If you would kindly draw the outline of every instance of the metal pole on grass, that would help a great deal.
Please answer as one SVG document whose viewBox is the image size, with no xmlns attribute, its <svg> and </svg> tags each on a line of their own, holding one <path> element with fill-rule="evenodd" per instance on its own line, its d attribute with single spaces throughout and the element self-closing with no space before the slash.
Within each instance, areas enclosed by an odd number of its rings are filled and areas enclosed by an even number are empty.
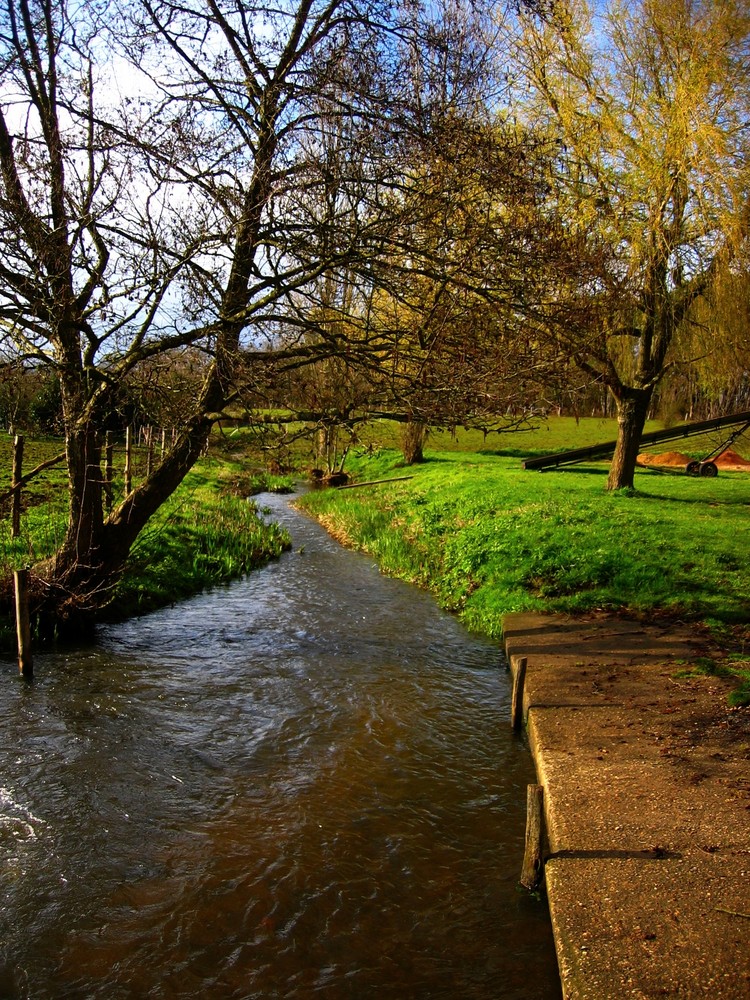
<svg viewBox="0 0 750 1000">
<path fill-rule="evenodd" d="M 14 439 L 12 474 L 12 486 L 11 529 L 11 538 L 18 538 L 20 534 L 21 496 L 21 487 L 24 440 L 23 435 L 16 435 Z"/>
<path fill-rule="evenodd" d="M 131 426 L 126 427 L 125 448 L 124 486 L 126 497 L 131 492 L 132 476 L 132 441 Z"/>
</svg>

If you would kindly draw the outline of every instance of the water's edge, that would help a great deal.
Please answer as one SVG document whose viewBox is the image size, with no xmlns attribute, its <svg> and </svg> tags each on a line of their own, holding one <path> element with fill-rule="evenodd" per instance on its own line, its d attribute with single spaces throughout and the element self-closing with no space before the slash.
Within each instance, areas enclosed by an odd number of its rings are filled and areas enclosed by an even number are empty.
<svg viewBox="0 0 750 1000">
<path fill-rule="evenodd" d="M 15 663 L 0 663 L 0 722 L 3 767 L 0 794 L 0 860 L 3 872 L 0 923 L 0 995 L 8 1000 L 115 997 L 360 998 L 558 998 L 560 989 L 547 906 L 516 888 L 523 844 L 526 783 L 534 780 L 529 749 L 509 732 L 509 682 L 497 645 L 469 633 L 418 589 L 382 576 L 369 558 L 343 549 L 314 521 L 290 508 L 287 497 L 256 498 L 293 536 L 295 550 L 238 582 L 136 620 L 100 628 L 96 643 L 76 651 L 37 654 L 33 686 L 18 683 Z"/>
</svg>

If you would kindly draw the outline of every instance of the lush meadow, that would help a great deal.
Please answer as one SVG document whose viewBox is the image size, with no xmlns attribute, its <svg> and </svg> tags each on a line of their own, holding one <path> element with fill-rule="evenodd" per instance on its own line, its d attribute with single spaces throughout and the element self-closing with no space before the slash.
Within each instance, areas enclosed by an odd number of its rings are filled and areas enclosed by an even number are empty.
<svg viewBox="0 0 750 1000">
<path fill-rule="evenodd" d="M 469 430 L 430 432 L 425 462 L 406 468 L 398 449 L 399 425 L 379 421 L 363 427 L 346 465 L 356 489 L 310 491 L 301 503 L 344 542 L 372 554 L 383 570 L 429 589 L 471 628 L 499 638 L 503 613 L 516 610 L 541 610 L 567 613 L 610 612 L 688 620 L 728 640 L 750 699 L 750 671 L 743 642 L 750 639 L 750 473 L 722 471 L 716 479 L 690 478 L 679 468 L 639 468 L 634 492 L 606 493 L 606 462 L 578 465 L 547 472 L 524 471 L 522 458 L 614 439 L 616 427 L 612 420 L 552 418 L 529 430 L 496 435 Z M 211 449 L 140 536 L 107 614 L 118 617 L 144 612 L 245 573 L 289 547 L 289 537 L 259 517 L 251 495 L 259 491 L 291 488 L 293 478 L 268 475 L 249 435 L 240 430 L 230 437 L 217 432 Z M 26 487 L 20 539 L 10 539 L 9 503 L 0 510 L 0 577 L 7 582 L 12 569 L 50 556 L 63 538 L 66 514 L 65 472 L 62 464 L 46 470 Z M 722 432 L 670 444 L 690 457 L 704 457 L 722 443 Z M 27 442 L 24 471 L 60 452 L 60 440 Z M 0 493 L 10 486 L 10 438 L 0 439 Z M 115 452 L 114 502 L 122 493 L 123 454 Z M 295 457 L 299 479 L 312 464 L 309 451 L 301 445 Z M 135 451 L 134 480 L 145 473 L 145 450 Z M 750 434 L 733 444 L 733 449 L 750 458 Z M 360 487 L 356 483 L 389 479 L 398 481 Z"/>
<path fill-rule="evenodd" d="M 431 436 L 424 463 L 404 469 L 399 452 L 370 443 L 349 464 L 356 483 L 412 475 L 411 479 L 345 490 L 314 492 L 305 497 L 303 505 L 344 542 L 370 553 L 384 571 L 430 589 L 445 607 L 458 612 L 469 628 L 499 637 L 504 612 L 534 610 L 568 613 L 610 612 L 693 621 L 740 645 L 736 671 L 750 684 L 750 667 L 742 645 L 750 618 L 750 473 L 722 471 L 716 479 L 691 478 L 678 468 L 638 470 L 635 491 L 606 493 L 606 463 L 577 465 L 549 472 L 524 471 L 521 457 L 608 440 L 615 435 L 612 422 L 553 420 L 534 433 L 510 435 L 490 443 L 467 434 Z M 701 458 L 721 442 L 714 436 L 685 440 L 684 452 Z M 748 436 L 732 447 L 750 456 Z"/>
</svg>

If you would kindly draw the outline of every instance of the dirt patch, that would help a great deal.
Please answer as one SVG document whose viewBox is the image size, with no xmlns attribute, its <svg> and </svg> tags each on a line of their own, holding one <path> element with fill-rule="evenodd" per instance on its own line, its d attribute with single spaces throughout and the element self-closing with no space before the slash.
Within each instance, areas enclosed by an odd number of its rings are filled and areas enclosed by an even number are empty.
<svg viewBox="0 0 750 1000">
<path fill-rule="evenodd" d="M 728 626 L 716 635 L 703 623 L 686 624 L 654 613 L 643 619 L 611 615 L 601 612 L 573 618 L 551 615 L 508 615 L 505 631 L 506 646 L 513 652 L 516 641 L 523 645 L 518 654 L 541 659 L 550 669 L 547 680 L 541 674 L 536 681 L 543 703 L 563 705 L 632 706 L 638 701 L 658 718 L 668 720 L 659 737 L 676 746 L 686 739 L 695 758 L 707 761 L 719 753 L 723 762 L 744 773 L 750 809 L 750 705 L 732 709 L 728 702 L 728 694 L 739 686 L 742 678 L 729 668 L 745 668 L 750 664 L 750 625 L 745 623 Z M 518 639 L 513 627 L 519 627 Z"/>
<path fill-rule="evenodd" d="M 672 451 L 654 455 L 646 453 L 638 455 L 638 462 L 644 465 L 652 465 L 670 467 L 680 467 L 684 469 L 690 461 L 692 461 L 691 457 L 679 452 Z"/>
<path fill-rule="evenodd" d="M 642 453 L 638 457 L 638 462 L 642 465 L 685 469 L 688 463 L 693 460 L 689 455 L 674 451 L 657 454 Z M 728 449 L 712 460 L 716 465 L 727 471 L 735 471 L 750 472 L 750 461 L 731 449 Z"/>
<path fill-rule="evenodd" d="M 717 465 L 731 471 L 750 471 L 750 461 L 746 460 L 742 455 L 728 448 L 714 460 Z"/>
</svg>

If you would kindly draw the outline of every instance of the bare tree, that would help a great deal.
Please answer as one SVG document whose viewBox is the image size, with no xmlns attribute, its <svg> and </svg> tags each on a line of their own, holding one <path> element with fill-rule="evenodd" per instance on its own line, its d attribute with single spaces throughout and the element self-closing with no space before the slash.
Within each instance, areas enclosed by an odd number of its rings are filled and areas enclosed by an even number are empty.
<svg viewBox="0 0 750 1000">
<path fill-rule="evenodd" d="M 274 5 L 229 0 L 131 0 L 102 24 L 97 3 L 50 0 L 4 0 L 0 17 L 0 322 L 17 355 L 58 374 L 62 393 L 70 497 L 68 531 L 56 557 L 36 569 L 41 605 L 62 623 L 105 603 L 139 532 L 199 457 L 217 416 L 243 386 L 262 387 L 283 371 L 337 357 L 367 373 L 381 372 L 398 348 L 400 328 L 372 322 L 376 291 L 399 295 L 398 282 L 411 270 L 438 275 L 440 253 L 415 241 L 415 215 L 424 209 L 403 176 L 433 126 L 438 99 L 417 100 L 407 65 L 417 45 L 449 52 L 429 8 L 370 0 L 297 0 Z M 108 514 L 102 504 L 101 429 L 122 384 L 148 386 L 169 358 L 187 357 L 186 350 L 204 357 L 176 438 L 157 466 Z"/>
</svg>

